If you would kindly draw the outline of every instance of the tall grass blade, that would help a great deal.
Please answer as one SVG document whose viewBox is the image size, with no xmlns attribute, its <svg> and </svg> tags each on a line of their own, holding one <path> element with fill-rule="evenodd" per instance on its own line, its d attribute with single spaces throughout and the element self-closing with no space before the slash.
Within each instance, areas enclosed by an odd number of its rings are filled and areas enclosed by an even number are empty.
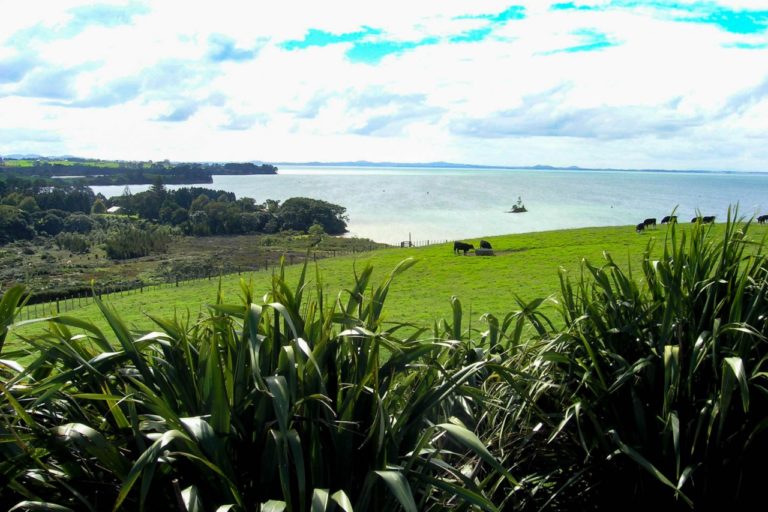
<svg viewBox="0 0 768 512">
<path fill-rule="evenodd" d="M 5 291 L 0 299 L 0 354 L 2 353 L 4 344 L 10 327 L 14 322 L 16 315 L 24 304 L 23 297 L 25 289 L 24 285 L 15 285 Z"/>
<path fill-rule="evenodd" d="M 693 502 L 681 491 L 662 473 L 649 461 L 638 452 L 621 441 L 616 432 L 612 430 L 608 432 L 612 440 L 619 448 L 620 452 L 625 454 L 642 468 L 653 476 L 657 480 L 674 491 L 675 495 L 680 497 L 689 506 L 693 509 Z"/>
<path fill-rule="evenodd" d="M 388 470 L 380 470 L 375 472 L 385 483 L 400 504 L 406 512 L 418 512 L 414 498 L 412 494 L 410 486 L 403 474 L 398 471 Z"/>
<path fill-rule="evenodd" d="M 25 511 L 34 511 L 57 512 L 74 512 L 74 510 L 70 508 L 52 503 L 37 501 L 24 501 L 17 504 L 8 510 L 8 512 Z"/>
</svg>

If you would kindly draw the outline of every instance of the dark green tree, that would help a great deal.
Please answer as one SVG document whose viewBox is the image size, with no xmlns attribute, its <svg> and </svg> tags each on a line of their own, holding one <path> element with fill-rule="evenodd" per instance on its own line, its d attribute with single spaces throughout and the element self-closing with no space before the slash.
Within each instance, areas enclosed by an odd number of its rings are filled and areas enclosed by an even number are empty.
<svg viewBox="0 0 768 512">
<path fill-rule="evenodd" d="M 15 240 L 28 239 L 33 239 L 36 233 L 29 220 L 28 214 L 16 207 L 4 205 L 0 205 L 0 243 L 7 243 Z"/>
<path fill-rule="evenodd" d="M 101 199 L 96 199 L 93 204 L 91 211 L 92 214 L 102 214 L 106 213 L 106 207 L 104 203 Z"/>
<path fill-rule="evenodd" d="M 314 224 L 320 224 L 326 233 L 334 235 L 346 233 L 346 223 L 348 219 L 345 213 L 347 208 L 324 201 L 315 199 L 298 197 L 286 200 L 279 208 L 278 215 L 283 229 L 301 231 L 306 232 Z"/>
</svg>

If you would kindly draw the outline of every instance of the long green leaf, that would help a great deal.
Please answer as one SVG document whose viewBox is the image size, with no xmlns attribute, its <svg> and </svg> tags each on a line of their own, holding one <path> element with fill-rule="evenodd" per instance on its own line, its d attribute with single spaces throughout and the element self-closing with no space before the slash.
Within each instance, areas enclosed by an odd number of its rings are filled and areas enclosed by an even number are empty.
<svg viewBox="0 0 768 512">
<path fill-rule="evenodd" d="M 73 509 L 60 505 L 55 504 L 53 503 L 37 501 L 22 501 L 8 510 L 8 512 L 25 511 L 36 511 L 59 512 L 74 512 Z"/>
<path fill-rule="evenodd" d="M 627 456 L 638 464 L 638 465 L 649 473 L 661 483 L 674 491 L 675 495 L 680 497 L 688 505 L 693 508 L 693 502 L 681 491 L 660 471 L 649 461 L 638 452 L 621 441 L 618 435 L 614 430 L 610 430 L 608 433 L 614 443 L 619 447 L 619 451 Z"/>
<path fill-rule="evenodd" d="M 392 470 L 380 470 L 375 472 L 385 483 L 406 512 L 417 512 L 416 504 L 412 494 L 410 486 L 408 482 L 401 472 Z"/>
<path fill-rule="evenodd" d="M 451 423 L 443 423 L 436 426 L 444 430 L 449 433 L 452 438 L 458 442 L 471 450 L 484 461 L 510 480 L 515 485 L 519 484 L 514 478 L 489 451 L 479 438 L 465 427 Z"/>
<path fill-rule="evenodd" d="M 354 509 L 350 500 L 346 493 L 342 490 L 339 490 L 331 495 L 332 500 L 345 512 L 354 512 Z"/>
<path fill-rule="evenodd" d="M 129 462 L 101 433 L 86 425 L 78 423 L 70 423 L 52 429 L 59 441 L 74 444 L 96 458 L 107 468 L 119 478 L 124 479 L 127 475 L 131 467 Z"/>
</svg>

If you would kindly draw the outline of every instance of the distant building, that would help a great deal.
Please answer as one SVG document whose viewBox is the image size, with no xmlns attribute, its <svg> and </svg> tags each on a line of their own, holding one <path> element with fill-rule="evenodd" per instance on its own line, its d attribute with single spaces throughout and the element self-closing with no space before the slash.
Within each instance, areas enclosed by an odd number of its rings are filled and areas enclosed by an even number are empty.
<svg viewBox="0 0 768 512">
<path fill-rule="evenodd" d="M 112 206 L 106 210 L 106 213 L 111 214 L 115 214 L 120 212 L 122 208 L 119 206 Z"/>
</svg>

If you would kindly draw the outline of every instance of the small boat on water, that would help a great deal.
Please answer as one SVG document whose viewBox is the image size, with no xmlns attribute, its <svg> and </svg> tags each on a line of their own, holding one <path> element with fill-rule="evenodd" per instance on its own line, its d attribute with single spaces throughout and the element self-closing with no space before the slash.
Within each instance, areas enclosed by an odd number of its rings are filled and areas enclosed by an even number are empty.
<svg viewBox="0 0 768 512">
<path fill-rule="evenodd" d="M 523 204 L 520 195 L 518 198 L 517 204 L 513 205 L 511 209 L 506 212 L 508 213 L 520 213 L 527 212 L 527 210 Z"/>
</svg>

